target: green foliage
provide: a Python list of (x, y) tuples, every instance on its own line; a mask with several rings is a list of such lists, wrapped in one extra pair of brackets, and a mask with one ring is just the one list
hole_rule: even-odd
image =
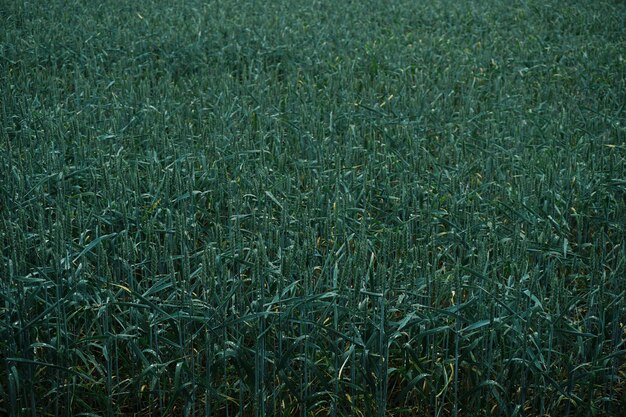
[(0, 414), (14, 416), (204, 415), (209, 416), (459, 416), (616, 416), (626, 407), (626, 245), (626, 109), (624, 2), (612, 1), (325, 1), (61, 1), (0, 3), (0, 340)]

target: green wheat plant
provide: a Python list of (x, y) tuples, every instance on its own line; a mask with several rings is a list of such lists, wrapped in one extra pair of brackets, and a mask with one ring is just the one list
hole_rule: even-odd
[(616, 416), (626, 408), (626, 60), (625, 3), (611, 0), (421, 1), (205, 1), (0, 1), (0, 390), (0, 416), (335, 416)]

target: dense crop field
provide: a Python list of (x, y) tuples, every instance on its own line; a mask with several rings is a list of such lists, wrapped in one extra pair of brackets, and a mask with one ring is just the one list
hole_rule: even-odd
[(626, 407), (626, 29), (626, 2), (605, 0), (435, 0), (276, 0), (0, 1), (0, 416), (619, 416)]

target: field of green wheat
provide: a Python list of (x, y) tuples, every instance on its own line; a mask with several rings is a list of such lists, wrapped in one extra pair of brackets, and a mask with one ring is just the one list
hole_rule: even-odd
[(176, 1), (0, 0), (0, 416), (160, 416), (297, 417), (320, 416), (535, 417), (618, 416), (626, 406), (626, 3), (618, 0), (344, 0), (184, 0)]

